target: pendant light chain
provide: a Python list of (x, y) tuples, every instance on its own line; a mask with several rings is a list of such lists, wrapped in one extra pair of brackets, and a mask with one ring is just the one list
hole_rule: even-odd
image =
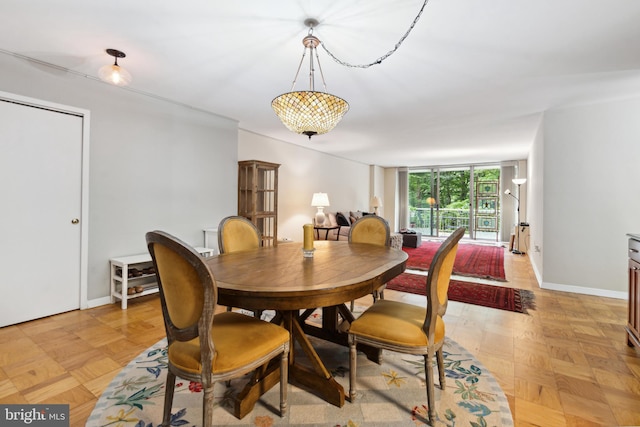
[(408, 36), (420, 18), (429, 0), (425, 0), (420, 10), (407, 31), (400, 39), (396, 44), (394, 48), (373, 62), (366, 64), (351, 64), (347, 62), (341, 60), (336, 57), (327, 47), (325, 42), (322, 43), (322, 46), (326, 53), (332, 58), (339, 64), (347, 67), (354, 68), (368, 68), (374, 65), (380, 64), (386, 59), (394, 53), (400, 46)]

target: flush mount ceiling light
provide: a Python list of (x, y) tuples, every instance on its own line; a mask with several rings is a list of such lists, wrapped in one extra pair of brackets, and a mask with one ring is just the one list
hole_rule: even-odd
[(114, 57), (115, 61), (113, 65), (106, 65), (100, 68), (99, 73), (100, 79), (109, 83), (119, 86), (126, 86), (131, 82), (132, 78), (129, 72), (118, 65), (118, 58), (122, 58), (126, 57), (125, 53), (115, 49), (107, 49), (106, 51), (109, 55)]
[[(309, 27), (308, 35), (303, 38), (304, 51), (292, 85), (292, 91), (276, 97), (272, 102), (272, 108), (285, 126), (293, 132), (306, 135), (310, 138), (314, 135), (327, 133), (337, 125), (349, 108), (348, 103), (343, 99), (326, 92), (326, 85), (316, 49), (321, 43), (319, 39), (313, 35), (313, 28), (319, 24), (315, 19), (307, 19), (304, 24)], [(301, 67), (308, 49), (310, 62), (309, 91), (293, 91)], [(314, 55), (323, 81), (324, 92), (315, 91), (315, 76)]]

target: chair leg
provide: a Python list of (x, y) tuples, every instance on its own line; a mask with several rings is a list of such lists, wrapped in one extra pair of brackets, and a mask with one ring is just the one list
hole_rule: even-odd
[(350, 303), (350, 311), (353, 312), (355, 308), (355, 302), (353, 299)]
[(209, 427), (213, 426), (214, 395), (213, 391), (215, 383), (213, 383), (209, 386), (204, 388), (203, 407), (203, 427)]
[(372, 293), (374, 303), (378, 301), (376, 300), (383, 300), (384, 298), (384, 290), (386, 286), (386, 284), (377, 289)]
[(352, 404), (356, 398), (356, 362), (357, 356), (356, 343), (355, 336), (349, 334), (348, 338), (349, 344), (349, 397)]
[(429, 351), (429, 354), (425, 355), (424, 358), (425, 372), (427, 384), (426, 390), (427, 394), (428, 412), (428, 420), (430, 425), (433, 426), (435, 419), (435, 393), (434, 386), (433, 369), (433, 365), (431, 362), (433, 358), (433, 353)]
[(437, 364), (439, 376), (439, 381), (440, 387), (443, 391), (445, 388), (445, 379), (444, 360), (442, 348), (440, 348), (436, 353)]
[(283, 418), (287, 411), (287, 404), (288, 382), (288, 351), (283, 351), (281, 356), (280, 377), (280, 414)]
[(162, 427), (169, 427), (171, 424), (171, 412), (174, 392), (175, 388), (175, 384), (176, 376), (169, 370), (168, 370), (165, 389), (165, 395), (163, 412), (163, 416)]

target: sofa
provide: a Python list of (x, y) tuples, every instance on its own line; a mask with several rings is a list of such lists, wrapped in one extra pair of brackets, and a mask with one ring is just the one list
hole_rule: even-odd
[[(327, 240), (348, 240), (349, 233), (351, 224), (364, 215), (374, 214), (372, 213), (357, 211), (339, 211), (337, 212), (325, 212), (326, 219), (323, 226), (328, 227), (338, 227), (338, 228), (330, 230), (326, 233), (321, 230), (317, 230), (315, 238), (318, 240), (325, 240), (325, 235)], [(315, 218), (314, 220), (314, 227), (315, 225)]]
[[(360, 211), (343, 211), (339, 212), (325, 212), (326, 218), (323, 226), (328, 227), (339, 227), (325, 231), (318, 229), (314, 235), (316, 240), (342, 240), (347, 241), (348, 239), (351, 224), (364, 215), (370, 215), (374, 214)], [(392, 233), (390, 235), (390, 246), (395, 249), (402, 250), (403, 244), (403, 235), (399, 233)], [(315, 226), (315, 219), (312, 220)], [(341, 217), (337, 214), (339, 213), (343, 216)], [(349, 224), (347, 225), (340, 225), (342, 224)]]

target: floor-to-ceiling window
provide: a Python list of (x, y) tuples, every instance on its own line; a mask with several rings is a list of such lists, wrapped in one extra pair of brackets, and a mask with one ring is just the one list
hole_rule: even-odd
[(409, 173), (409, 227), (425, 235), (442, 237), (447, 236), (459, 227), (466, 227), (466, 238), (482, 240), (498, 240), (499, 233), (500, 213), (499, 195), (500, 165), (466, 165), (451, 167), (414, 168)]
[(409, 225), (411, 229), (415, 229), (421, 231), (424, 235), (434, 236), (438, 236), (438, 215), (439, 213), (437, 201), (437, 171), (432, 169), (416, 170), (409, 172), (409, 195), (408, 199), (409, 205)]
[(500, 176), (501, 170), (499, 166), (493, 165), (483, 166), (472, 166), (473, 175), (472, 186), (472, 193), (473, 233), (475, 239), (480, 240), (498, 240), (500, 235)]

